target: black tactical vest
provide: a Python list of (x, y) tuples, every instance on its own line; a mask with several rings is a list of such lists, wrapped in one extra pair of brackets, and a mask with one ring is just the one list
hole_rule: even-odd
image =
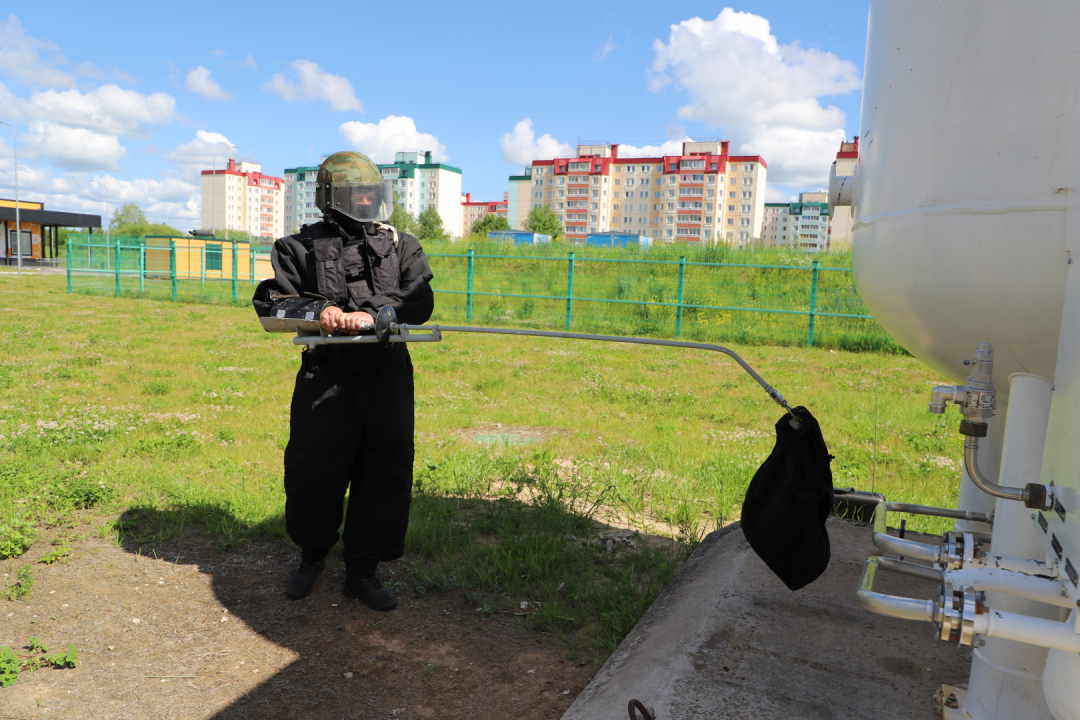
[(363, 301), (375, 295), (392, 296), (399, 292), (400, 274), (400, 262), (396, 250), (396, 233), (390, 225), (370, 224), (371, 232), (358, 240), (344, 239), (336, 233), (337, 227), (321, 222), (301, 229), (299, 236), (306, 246), (312, 248), (317, 292), (349, 312), (358, 310)]

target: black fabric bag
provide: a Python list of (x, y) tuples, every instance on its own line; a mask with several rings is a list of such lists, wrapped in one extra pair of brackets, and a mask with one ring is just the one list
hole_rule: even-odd
[(830, 559), (830, 544), (825, 524), (833, 503), (831, 460), (818, 423), (808, 410), (800, 406), (792, 410), (801, 425), (797, 430), (790, 424), (791, 417), (786, 413), (776, 424), (776, 443), (772, 452), (754, 476), (748, 488), (742, 509), (741, 526), (748, 543), (773, 572), (793, 591), (804, 587), (819, 577), (827, 567)]

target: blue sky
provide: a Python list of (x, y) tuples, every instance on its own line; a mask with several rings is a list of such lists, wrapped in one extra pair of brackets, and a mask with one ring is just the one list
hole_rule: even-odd
[[(280, 175), (286, 167), (317, 164), (322, 154), (354, 148), (386, 162), (396, 149), (426, 149), (463, 170), (463, 189), (477, 199), (499, 199), (529, 157), (568, 153), (579, 142), (620, 142), (628, 152), (650, 153), (669, 149), (686, 136), (730, 139), (733, 150), (763, 155), (769, 166), (769, 198), (780, 199), (823, 185), (840, 138), (857, 134), (868, 0), (808, 3), (776, 0), (732, 6), (697, 2), (549, 3), (336, 3), (320, 16), (311, 4), (147, 3), (26, 3), (0, 21), (0, 119), (15, 125), (19, 136), (20, 195), (59, 210), (104, 212), (105, 186), (112, 200), (138, 202), (151, 218), (186, 230), (198, 226), (198, 175), (216, 153), (223, 163), (228, 143), (239, 146), (231, 155), (261, 163), (268, 174)], [(14, 196), (10, 130), (0, 126), (0, 196)]]

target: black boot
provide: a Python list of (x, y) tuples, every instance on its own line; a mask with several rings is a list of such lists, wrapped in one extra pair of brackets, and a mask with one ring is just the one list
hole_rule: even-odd
[(370, 608), (379, 611), (388, 611), (394, 609), (398, 602), (396, 596), (388, 589), (373, 575), (361, 575), (354, 573), (348, 573), (343, 590), (344, 597), (351, 599), (358, 599)]
[(305, 558), (297, 568), (289, 574), (285, 592), (287, 596), (293, 599), (301, 599), (310, 594), (314, 584), (325, 568), (325, 559), (313, 560)]

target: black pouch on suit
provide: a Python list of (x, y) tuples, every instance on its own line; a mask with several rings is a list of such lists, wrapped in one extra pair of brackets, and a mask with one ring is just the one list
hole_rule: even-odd
[(791, 415), (785, 414), (776, 424), (776, 443), (770, 455), (755, 474), (748, 488), (742, 508), (741, 526), (748, 543), (772, 571), (793, 591), (810, 584), (824, 572), (830, 560), (830, 544), (825, 524), (833, 503), (833, 489), (830, 462), (833, 458), (829, 453), (817, 421), (808, 410), (800, 406), (792, 411), (800, 424), (798, 429), (791, 426)]

